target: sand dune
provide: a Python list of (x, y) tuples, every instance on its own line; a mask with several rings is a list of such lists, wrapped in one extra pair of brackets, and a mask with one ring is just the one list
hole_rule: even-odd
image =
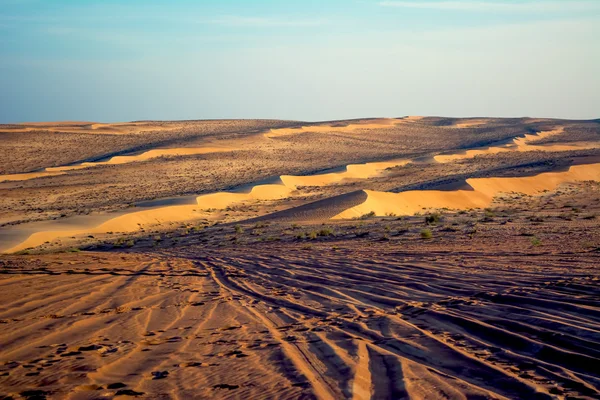
[(90, 162), (86, 162), (74, 165), (55, 167), (50, 167), (46, 168), (42, 171), (28, 173), (0, 175), (0, 182), (5, 181), (18, 181), (38, 178), (48, 176), (53, 176), (65, 174), (68, 171), (90, 168), (103, 165), (117, 165), (145, 161), (155, 158), (166, 156), (180, 156), (206, 154), (239, 150), (240, 149), (224, 145), (222, 146), (212, 146), (193, 148), (154, 149), (135, 155), (115, 156), (106, 161)]
[(478, 126), (485, 125), (488, 121), (484, 119), (475, 119), (471, 120), (465, 120), (454, 124), (452, 127), (459, 128), (459, 129), (464, 128), (469, 128)]
[(474, 208), (481, 208), (489, 206), (496, 195), (500, 193), (521, 193), (529, 195), (536, 195), (556, 188), (563, 183), (579, 181), (600, 181), (600, 164), (570, 166), (569, 171), (543, 173), (538, 175), (525, 177), (477, 178), (467, 179), (467, 184), (471, 186), (473, 190), (442, 191), (428, 190), (409, 191), (398, 193), (380, 192), (365, 190), (368, 199), (363, 203), (344, 211), (337, 215), (332, 219), (348, 219), (358, 217), (373, 212), (379, 216), (392, 214), (401, 215), (410, 215), (428, 209), (438, 209), (445, 208), (459, 210)]
[(266, 137), (271, 138), (296, 134), (306, 132), (351, 132), (359, 130), (377, 129), (388, 128), (408, 122), (414, 122), (423, 118), (412, 116), (400, 119), (384, 118), (379, 119), (362, 121), (355, 123), (351, 123), (343, 125), (337, 125), (333, 124), (325, 125), (314, 125), (288, 128), (270, 129), (265, 135)]
[(346, 179), (366, 179), (379, 176), (387, 169), (408, 164), (410, 160), (403, 160), (397, 160), (382, 162), (375, 162), (360, 164), (350, 164), (345, 167), (345, 171), (339, 172), (320, 174), (299, 176), (287, 175), (282, 175), (280, 178), (284, 185), (291, 188), (295, 188), (301, 186), (324, 186), (340, 182)]
[(61, 122), (44, 122), (16, 124), (10, 127), (6, 127), (0, 126), (0, 132), (27, 132), (38, 131), (59, 132), (114, 135), (119, 134), (137, 134), (149, 132), (164, 131), (170, 131), (180, 129), (183, 125), (170, 123), (169, 124), (149, 122), (138, 122), (106, 123), (83, 122), (73, 121), (63, 121)]
[[(467, 179), (467, 183), (473, 190), (440, 191), (432, 190), (423, 190), (394, 193), (365, 190), (366, 198), (361, 204), (354, 204), (348, 209), (340, 211), (336, 200), (316, 206), (324, 206), (327, 210), (317, 211), (313, 205), (295, 212), (289, 210), (273, 217), (281, 219), (317, 219), (326, 214), (333, 219), (351, 219), (373, 212), (378, 216), (391, 215), (411, 215), (424, 210), (445, 208), (459, 210), (474, 208), (483, 208), (490, 205), (495, 195), (514, 192), (533, 195), (549, 190), (553, 190), (562, 183), (589, 180), (600, 181), (600, 164), (570, 166), (569, 171), (543, 173), (535, 176), (500, 178), (479, 178)], [(3, 251), (7, 254), (38, 246), (65, 237), (89, 234), (104, 234), (110, 232), (120, 232), (127, 233), (136, 232), (143, 228), (175, 223), (193, 221), (207, 216), (205, 210), (210, 209), (222, 210), (232, 205), (245, 202), (282, 199), (291, 195), (294, 189), (282, 184), (255, 185), (249, 193), (233, 192), (221, 192), (198, 196), (196, 205), (169, 206), (148, 210), (134, 212), (122, 215), (96, 226), (89, 226), (74, 230), (46, 231), (34, 233), (21, 243)], [(338, 214), (331, 215), (332, 204), (337, 208)], [(212, 215), (213, 220), (219, 216)], [(345, 200), (340, 204), (348, 204)], [(351, 195), (353, 203), (355, 197)]]
[(148, 210), (136, 211), (113, 218), (97, 226), (83, 226), (79, 229), (70, 229), (51, 231), (42, 231), (32, 234), (23, 242), (3, 252), (14, 253), (28, 248), (40, 246), (46, 242), (51, 242), (60, 238), (94, 234), (106, 234), (110, 232), (125, 233), (137, 232), (141, 229), (193, 221), (201, 218), (213, 220), (220, 219), (218, 214), (206, 213), (212, 209), (222, 210), (232, 205), (249, 201), (261, 201), (279, 199), (289, 196), (292, 190), (282, 185), (256, 185), (249, 193), (221, 192), (198, 196), (196, 205), (181, 205), (161, 207)]
[(518, 152), (545, 151), (551, 152), (579, 150), (599, 148), (600, 143), (589, 142), (562, 144), (554, 144), (540, 145), (530, 144), (544, 138), (560, 134), (564, 132), (564, 128), (558, 128), (550, 131), (542, 131), (536, 134), (525, 134), (524, 136), (513, 139), (512, 143), (500, 146), (495, 146), (468, 150), (458, 153), (438, 155), (434, 156), (434, 160), (441, 163), (445, 163), (463, 159), (472, 158), (476, 156), (518, 151)]

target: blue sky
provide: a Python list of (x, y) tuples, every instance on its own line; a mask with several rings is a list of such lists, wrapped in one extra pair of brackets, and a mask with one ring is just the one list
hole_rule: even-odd
[(325, 120), (378, 116), (429, 115), (459, 116), (529, 116), (586, 119), (600, 116), (600, 1), (472, 1), (270, 0), (171, 1), (151, 0), (106, 1), (66, 0), (0, 0), (0, 122), (67, 120), (120, 121), (147, 119), (270, 118), (308, 120)]

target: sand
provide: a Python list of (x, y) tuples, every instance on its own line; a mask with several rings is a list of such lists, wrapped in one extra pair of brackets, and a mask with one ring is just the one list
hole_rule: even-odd
[(141, 398), (194, 398), (361, 399), (365, 398), (424, 399), (474, 398), (505, 399), (551, 399), (553, 394), (593, 398), (597, 395), (598, 329), (597, 274), (590, 270), (592, 255), (541, 254), (529, 255), (520, 246), (503, 253), (494, 247), (459, 247), (451, 241), (442, 244), (401, 242), (394, 246), (366, 239), (339, 240), (317, 243), (313, 250), (303, 250), (300, 244), (284, 243), (215, 248), (205, 245), (188, 245), (154, 252), (64, 254), (10, 259), (0, 282), (0, 318), (3, 324), (0, 333), (0, 390), (17, 398), (19, 393), (36, 390), (50, 398), (105, 398), (120, 393), (136, 394)]
[(147, 122), (143, 121), (139, 122), (107, 123), (84, 122), (72, 121), (65, 121), (61, 122), (45, 122), (31, 123), (15, 124), (9, 128), (0, 126), (0, 132), (31, 132), (38, 131), (79, 133), (94, 134), (116, 135), (133, 134), (142, 134), (150, 132), (176, 130), (182, 127), (178, 124), (171, 124), (167, 125), (162, 123)]
[(384, 173), (386, 169), (408, 164), (411, 160), (405, 160), (397, 160), (382, 162), (375, 162), (360, 164), (350, 164), (346, 166), (344, 171), (340, 172), (329, 173), (310, 175), (295, 176), (291, 175), (282, 175), (280, 178), (284, 185), (291, 188), (295, 188), (301, 186), (322, 186), (334, 184), (349, 179), (365, 179), (380, 176)]
[(440, 191), (432, 190), (420, 190), (397, 193), (379, 192), (365, 190), (368, 199), (363, 203), (344, 211), (332, 218), (337, 219), (347, 219), (356, 218), (372, 212), (379, 216), (392, 215), (410, 215), (432, 209), (441, 209), (464, 210), (474, 208), (484, 208), (489, 206), (495, 196), (501, 193), (518, 193), (530, 195), (536, 195), (555, 189), (563, 183), (581, 181), (595, 181), (600, 182), (600, 164), (583, 165), (571, 166), (568, 171), (544, 173), (535, 176), (523, 177), (491, 178), (479, 178), (467, 179), (466, 183), (474, 189), (472, 190)]
[(511, 152), (516, 151), (520, 152), (543, 151), (551, 152), (580, 150), (600, 148), (600, 144), (596, 142), (587, 142), (563, 144), (556, 144), (540, 145), (530, 144), (551, 136), (563, 134), (564, 128), (561, 127), (550, 131), (541, 131), (536, 134), (526, 134), (522, 137), (518, 137), (512, 140), (511, 144), (474, 149), (467, 150), (463, 152), (450, 154), (438, 155), (434, 156), (434, 160), (441, 163), (445, 163), (485, 155), (491, 155), (506, 152)]
[(5, 181), (19, 181), (38, 178), (48, 176), (64, 175), (67, 171), (77, 170), (105, 165), (118, 165), (130, 163), (147, 161), (154, 158), (195, 155), (234, 151), (239, 149), (225, 145), (221, 146), (210, 146), (195, 148), (152, 149), (137, 155), (115, 156), (106, 161), (90, 162), (85, 162), (73, 165), (56, 167), (49, 167), (41, 171), (29, 173), (0, 175), (0, 182)]
[[(552, 134), (551, 127), (565, 124), (581, 144), (593, 143), (599, 127), (593, 123), (539, 120), (539, 125), (494, 119), (486, 129), (464, 129), (489, 120), (439, 119), (406, 118), (402, 120), (369, 120), (319, 124), (316, 132), (304, 122), (251, 123), (237, 136), (238, 122), (205, 131), (207, 138), (225, 134), (237, 151), (215, 151), (211, 156), (194, 158), (148, 152), (139, 164), (113, 157), (114, 168), (92, 168), (53, 179), (1, 184), (4, 208), (19, 221), (30, 208), (40, 209), (40, 229), (11, 252), (57, 240), (61, 244), (44, 246), (28, 254), (0, 255), (0, 398), (29, 399), (165, 398), (268, 399), (555, 399), (600, 397), (600, 302), (598, 256), (600, 240), (600, 163), (593, 149), (569, 155), (534, 151), (490, 152), (486, 158), (445, 164), (426, 161), (426, 156), (468, 147), (468, 143), (497, 142), (534, 127), (543, 133), (516, 138), (510, 146), (517, 148), (572, 146), (576, 143), (541, 146), (533, 142)], [(115, 214), (98, 212), (89, 198), (123, 192), (116, 205), (135, 203), (136, 190), (157, 201)], [(63, 222), (61, 200), (71, 198), (81, 216), (57, 230), (50, 217)], [(82, 151), (81, 138), (68, 159), (45, 158), (38, 166), (59, 165), (96, 156)], [(431, 187), (473, 176), (487, 177), (465, 179), (471, 189), (389, 191), (410, 187)], [(155, 192), (160, 183), (173, 187), (189, 204), (169, 202)], [(60, 122), (57, 129), (116, 130), (130, 127), (96, 126), (92, 123)], [(189, 126), (189, 152), (208, 140), (197, 135), (203, 124), (194, 122)], [(40, 140), (31, 155), (53, 148), (48, 136), (25, 133), (27, 140)], [(433, 224), (417, 213), (443, 207), (468, 212), (443, 211)], [(303, 125), (271, 140), (264, 138), (265, 129)], [(161, 143), (185, 143), (185, 136), (161, 137)], [(330, 171), (306, 176), (299, 173), (312, 170)], [(248, 187), (247, 191), (226, 191), (231, 187)], [(102, 154), (108, 154), (123, 149), (103, 148)], [(18, 150), (17, 135), (7, 135)], [(29, 171), (6, 164), (11, 172)], [(45, 173), (66, 173), (59, 167)], [(212, 186), (192, 185), (212, 181)]]
[(407, 117), (402, 119), (396, 119), (386, 118), (362, 121), (355, 123), (341, 124), (337, 125), (333, 124), (321, 125), (315, 125), (286, 128), (272, 129), (265, 133), (265, 136), (269, 138), (274, 138), (282, 136), (292, 135), (307, 132), (314, 132), (318, 133), (322, 132), (326, 133), (333, 132), (351, 132), (363, 130), (390, 128), (407, 122), (414, 122), (423, 118), (421, 117)]
[[(331, 219), (350, 219), (374, 212), (376, 216), (395, 215), (410, 215), (432, 209), (443, 209), (462, 210), (488, 207), (496, 195), (503, 193), (516, 193), (535, 195), (554, 189), (564, 183), (580, 181), (600, 181), (600, 164), (570, 166), (569, 171), (544, 173), (535, 176), (500, 178), (479, 178), (467, 179), (466, 183), (474, 190), (439, 191), (435, 190), (422, 190), (393, 193), (364, 190), (366, 198), (363, 202), (333, 215)], [(197, 221), (202, 218), (216, 220), (220, 215), (207, 213), (207, 211), (226, 209), (234, 204), (282, 199), (292, 195), (298, 182), (307, 183), (301, 177), (296, 181), (290, 176), (292, 184), (271, 184), (254, 186), (248, 193), (238, 192), (221, 192), (198, 196), (196, 205), (170, 206), (128, 213), (109, 220), (97, 226), (88, 226), (77, 229), (54, 231), (43, 231), (35, 233), (19, 244), (4, 250), (5, 253), (12, 253), (39, 246), (47, 242), (52, 242), (60, 238), (93, 234), (106, 234), (110, 232), (129, 233), (177, 223)], [(361, 173), (379, 171), (365, 165), (357, 168)], [(291, 219), (290, 215), (296, 214), (295, 210), (288, 210), (281, 216), (285, 219)], [(323, 182), (317, 174), (313, 178), (318, 182)]]

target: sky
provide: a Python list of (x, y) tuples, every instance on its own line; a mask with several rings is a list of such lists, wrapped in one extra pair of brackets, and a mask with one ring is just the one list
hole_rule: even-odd
[(111, 122), (152, 119), (157, 120), (243, 118), (267, 118), (315, 121), (368, 117), (397, 117), (410, 115), (519, 117), (523, 116), (587, 119), (600, 118), (600, 0), (445, 1), (313, 0), (127, 0), (0, 0), (0, 123), (67, 120)]

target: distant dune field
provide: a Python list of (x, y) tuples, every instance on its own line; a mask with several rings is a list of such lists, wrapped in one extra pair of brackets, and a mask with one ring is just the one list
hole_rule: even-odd
[(0, 399), (182, 398), (316, 399), (537, 399), (600, 398), (600, 222), (600, 122), (540, 119), (402, 117), (319, 122), (250, 120), (22, 123), (0, 127)]

